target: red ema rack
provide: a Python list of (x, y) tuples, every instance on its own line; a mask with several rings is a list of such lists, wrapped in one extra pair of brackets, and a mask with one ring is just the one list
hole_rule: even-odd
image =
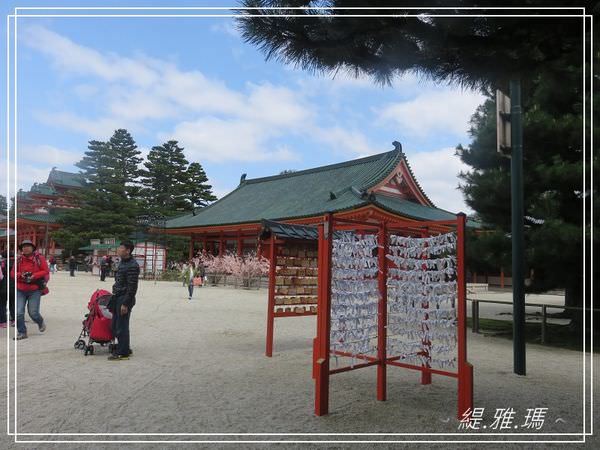
[[(466, 290), (465, 267), (465, 229), (466, 215), (458, 214), (455, 220), (420, 222), (364, 222), (346, 219), (334, 218), (332, 214), (328, 214), (323, 223), (318, 225), (318, 293), (317, 316), (317, 336), (313, 342), (313, 377), (315, 381), (315, 413), (318, 417), (329, 413), (329, 380), (331, 375), (372, 366), (377, 366), (377, 400), (386, 401), (386, 374), (387, 366), (392, 366), (421, 371), (421, 384), (431, 384), (432, 374), (456, 378), (458, 383), (458, 406), (457, 417), (461, 420), (473, 407), (473, 367), (467, 360), (466, 335)], [(411, 364), (402, 362), (402, 356), (387, 354), (388, 295), (387, 290), (388, 270), (391, 263), (387, 258), (390, 235), (425, 237), (435, 236), (454, 229), (456, 233), (456, 309), (457, 347), (456, 372), (434, 369), (428, 364)], [(370, 234), (377, 235), (377, 251), (378, 269), (377, 274), (379, 297), (377, 308), (377, 356), (351, 354), (330, 349), (332, 301), (332, 247), (334, 232), (351, 231), (360, 235)], [(332, 354), (336, 356), (352, 356), (363, 361), (363, 363), (332, 369), (329, 362)]]

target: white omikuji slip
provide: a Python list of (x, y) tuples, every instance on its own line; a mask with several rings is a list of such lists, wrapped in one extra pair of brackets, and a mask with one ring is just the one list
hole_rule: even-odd
[[(388, 269), (387, 288), (387, 303), (388, 313), (386, 353), (388, 357), (400, 356), (402, 361), (442, 369), (455, 367), (457, 338), (456, 329), (456, 236), (453, 232), (425, 238), (418, 238), (390, 235), (387, 257), (396, 266)], [(343, 232), (334, 239), (332, 245), (331, 331), (330, 340), (330, 350), (337, 366), (337, 351), (353, 355), (351, 365), (355, 363), (355, 356), (377, 356), (378, 304), (380, 295), (378, 285), (379, 264), (377, 254), (378, 240), (376, 235), (359, 235), (349, 232)]]

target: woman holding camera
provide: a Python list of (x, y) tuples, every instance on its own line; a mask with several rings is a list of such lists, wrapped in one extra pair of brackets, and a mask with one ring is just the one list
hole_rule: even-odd
[(23, 240), (19, 246), (19, 248), (22, 254), (17, 258), (16, 263), (11, 270), (11, 276), (15, 276), (17, 283), (17, 335), (16, 340), (21, 340), (28, 337), (24, 317), (26, 304), (30, 318), (38, 325), (40, 333), (46, 331), (46, 326), (40, 312), (40, 302), (41, 296), (49, 292), (46, 285), (49, 275), (49, 269), (46, 260), (42, 255), (35, 251), (36, 247), (31, 240)]

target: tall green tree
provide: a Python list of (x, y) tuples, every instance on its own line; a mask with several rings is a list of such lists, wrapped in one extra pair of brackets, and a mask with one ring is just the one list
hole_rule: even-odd
[(188, 162), (183, 152), (183, 148), (179, 146), (177, 141), (171, 140), (159, 146), (153, 147), (148, 155), (147, 160), (144, 164), (145, 170), (143, 170), (141, 182), (143, 186), (142, 195), (145, 207), (150, 212), (157, 212), (166, 216), (178, 214), (178, 211), (189, 209), (188, 190), (188, 175), (187, 170)]
[(0, 214), (4, 215), (8, 214), (7, 208), (8, 210), (8, 204), (6, 196), (0, 194)]
[(187, 184), (186, 186), (188, 203), (188, 207), (193, 211), (197, 208), (207, 206), (211, 202), (217, 200), (217, 198), (212, 192), (212, 186), (208, 183), (208, 179), (204, 170), (200, 163), (194, 162), (189, 165), (187, 172)]
[(137, 145), (127, 130), (118, 128), (107, 142), (93, 140), (89, 142), (88, 149), (81, 161), (76, 164), (81, 170), (85, 183), (83, 188), (75, 195), (80, 207), (63, 215), (60, 220), (64, 227), (52, 235), (69, 252), (75, 252), (79, 246), (85, 245), (91, 238), (112, 237), (125, 240), (136, 228), (136, 218), (140, 211), (139, 204), (139, 179), (141, 172), (138, 167), (142, 160)]
[[(582, 67), (558, 61), (533, 80), (525, 94), (523, 122), (524, 138), (524, 205), (526, 220), (525, 238), (527, 266), (530, 270), (530, 284), (527, 288), (531, 293), (565, 287), (567, 304), (580, 306), (583, 298), (583, 231), (590, 229), (583, 224), (584, 203), (591, 193), (589, 184), (583, 192), (583, 114)], [(490, 226), (491, 230), (472, 239), (469, 256), (475, 270), (484, 270), (497, 263), (510, 270), (510, 239), (511, 221), (510, 198), (510, 160), (500, 155), (496, 149), (496, 113), (494, 100), (490, 98), (475, 112), (471, 122), (472, 143), (467, 148), (457, 147), (462, 160), (472, 168), (461, 175), (463, 182), (461, 187), (468, 205), (476, 211), (482, 221)], [(597, 152), (594, 156), (597, 168)]]

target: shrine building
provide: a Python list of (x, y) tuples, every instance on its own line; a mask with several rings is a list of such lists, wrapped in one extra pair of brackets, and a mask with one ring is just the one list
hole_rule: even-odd
[[(368, 221), (390, 220), (425, 221), (455, 219), (456, 214), (436, 207), (423, 190), (414, 176), (400, 143), (394, 142), (394, 150), (355, 160), (267, 177), (248, 179), (244, 173), (237, 188), (214, 203), (191, 214), (171, 219), (166, 223), (166, 233), (191, 237), (189, 252), (190, 258), (200, 249), (216, 255), (231, 251), (240, 255), (252, 251), (267, 255), (260, 247), (260, 237), (263, 219), (294, 224), (314, 224), (322, 221), (325, 214), (331, 212), (336, 217)], [(469, 221), (469, 226), (477, 226), (475, 222)]]

